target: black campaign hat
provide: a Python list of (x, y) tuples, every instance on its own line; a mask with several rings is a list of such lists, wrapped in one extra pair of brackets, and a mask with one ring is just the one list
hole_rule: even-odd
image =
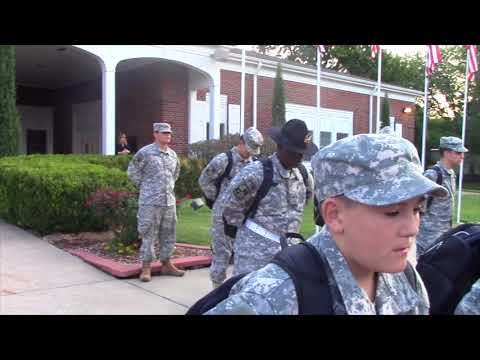
[(293, 152), (308, 155), (313, 155), (317, 150), (312, 142), (311, 135), (304, 121), (297, 119), (291, 119), (282, 126), (282, 128), (270, 128), (268, 131), (269, 136), (278, 144)]

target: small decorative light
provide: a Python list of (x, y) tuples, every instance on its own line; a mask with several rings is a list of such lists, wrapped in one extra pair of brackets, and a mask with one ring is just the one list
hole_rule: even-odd
[(410, 107), (406, 107), (403, 109), (403, 113), (410, 113), (412, 112), (412, 108)]

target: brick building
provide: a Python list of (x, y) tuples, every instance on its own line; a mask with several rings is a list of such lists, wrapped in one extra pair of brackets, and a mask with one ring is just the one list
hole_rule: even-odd
[[(126, 132), (130, 139), (138, 148), (152, 142), (152, 123), (159, 121), (170, 122), (174, 128), (173, 149), (184, 154), (189, 143), (211, 138), (217, 138), (226, 133), (238, 133), (242, 127), (257, 126), (263, 133), (270, 126), (273, 86), (277, 62), (282, 62), (285, 87), (287, 119), (296, 117), (304, 120), (313, 132), (315, 144), (322, 146), (344, 136), (375, 131), (376, 105), (375, 82), (367, 79), (324, 70), (321, 83), (321, 110), (319, 116), (316, 106), (316, 68), (250, 52), (246, 53), (245, 78), (245, 99), (244, 120), (241, 119), (241, 93), (242, 61), (241, 50), (223, 46), (205, 45), (157, 46), (106, 45), (84, 46), (56, 45), (17, 45), (17, 105), (22, 116), (24, 153), (44, 152), (49, 153), (93, 153), (114, 154), (119, 131)], [(422, 92), (382, 83), (382, 96), (388, 93), (391, 112), (391, 123), (399, 135), (413, 141), (415, 129), (414, 101)]]

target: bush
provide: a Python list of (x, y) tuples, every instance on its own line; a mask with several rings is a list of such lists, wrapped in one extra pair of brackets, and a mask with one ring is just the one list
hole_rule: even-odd
[[(126, 172), (131, 156), (71, 155), (23, 155), (15, 157), (5, 157), (0, 159), (0, 217), (11, 223), (21, 227), (33, 229), (41, 234), (56, 232), (74, 232), (104, 230), (108, 227), (111, 220), (96, 216), (93, 210), (85, 206), (86, 200), (99, 189), (106, 188), (116, 191), (138, 192), (133, 183), (129, 180)], [(181, 173), (176, 185), (176, 192), (177, 198), (182, 198), (188, 195), (199, 197), (198, 178), (203, 167), (203, 161), (196, 159), (191, 160), (180, 157)]]
[(94, 214), (97, 218), (104, 219), (106, 226), (115, 233), (114, 243), (118, 242), (126, 246), (133, 244), (138, 242), (137, 224), (138, 198), (134, 193), (123, 191), (119, 191), (109, 188), (98, 190), (87, 199), (85, 206), (93, 211)]
[(241, 135), (237, 134), (225, 136), (223, 139), (218, 139), (202, 141), (190, 144), (188, 149), (189, 157), (195, 159), (202, 160), (206, 165), (212, 158), (221, 153), (229, 150), (240, 142), (240, 136)]

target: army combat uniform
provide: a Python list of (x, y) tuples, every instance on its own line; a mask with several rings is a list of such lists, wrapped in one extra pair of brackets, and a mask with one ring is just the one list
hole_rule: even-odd
[[(205, 196), (209, 199), (215, 201), (213, 206), (212, 223), (211, 232), (213, 257), (210, 269), (210, 277), (215, 287), (220, 284), (226, 279), (226, 272), (232, 256), (234, 239), (225, 234), (224, 229), (224, 222), (222, 218), (222, 213), (223, 199), (226, 189), (235, 175), (243, 168), (254, 160), (251, 156), (245, 159), (240, 154), (237, 147), (231, 148), (232, 158), (232, 162), (230, 171), (228, 175), (225, 172), (228, 166), (228, 159), (227, 154), (223, 153), (215, 156), (203, 170), (199, 179), (199, 184)], [(263, 144), (263, 137), (259, 131), (252, 127), (245, 131), (242, 137), (249, 154), (259, 154), (261, 145)], [(216, 180), (225, 174), (226, 176), (223, 179), (217, 193)]]
[(175, 152), (171, 148), (161, 149), (155, 142), (140, 149), (129, 164), (128, 170), (128, 176), (140, 189), (138, 217), (138, 231), (142, 239), (140, 254), (141, 262), (148, 263), (155, 259), (154, 243), (160, 241), (160, 262), (169, 259), (173, 253), (176, 239), (176, 200), (174, 192), (174, 186), (180, 172), (180, 163)]
[[(418, 155), (414, 145), (402, 138), (388, 135), (362, 134), (340, 140), (320, 150), (311, 160), (315, 179), (315, 195), (319, 202), (341, 195), (356, 202), (372, 206), (382, 206), (399, 203), (428, 194), (436, 196), (446, 196), (446, 190), (423, 176)], [(394, 273), (376, 273), (377, 278), (375, 296), (373, 302), (359, 285), (352, 273), (345, 257), (337, 245), (330, 231), (329, 226), (325, 225), (321, 232), (307, 240), (318, 252), (323, 254), (330, 271), (326, 271), (328, 284), (332, 293), (338, 290), (340, 298), (334, 300), (332, 311), (335, 314), (407, 314), (416, 315), (429, 313), (429, 300), (424, 284), (413, 266), (414, 284), (409, 281), (404, 272)], [(295, 286), (289, 274), (276, 264), (270, 263), (262, 268), (245, 276), (233, 286), (228, 297), (205, 314), (238, 314), (293, 315), (298, 314), (299, 308)]]
[[(451, 229), (452, 225), (452, 213), (454, 206), (456, 187), (456, 176), (453, 169), (447, 169), (441, 160), (435, 165), (439, 167), (442, 175), (442, 186), (448, 190), (448, 196), (445, 198), (438, 198), (432, 199), (430, 204), (421, 218), (420, 230), (417, 236), (417, 257), (421, 255), (426, 250), (444, 233)], [(461, 139), (453, 137), (442, 137), (440, 141), (440, 147), (445, 149), (462, 152), (468, 151), (462, 144)], [(433, 169), (429, 169), (425, 171), (424, 175), (433, 181), (437, 183), (437, 172)]]
[(480, 315), (480, 279), (478, 279), (469, 292), (463, 297), (461, 301), (457, 306), (455, 311), (455, 315)]

